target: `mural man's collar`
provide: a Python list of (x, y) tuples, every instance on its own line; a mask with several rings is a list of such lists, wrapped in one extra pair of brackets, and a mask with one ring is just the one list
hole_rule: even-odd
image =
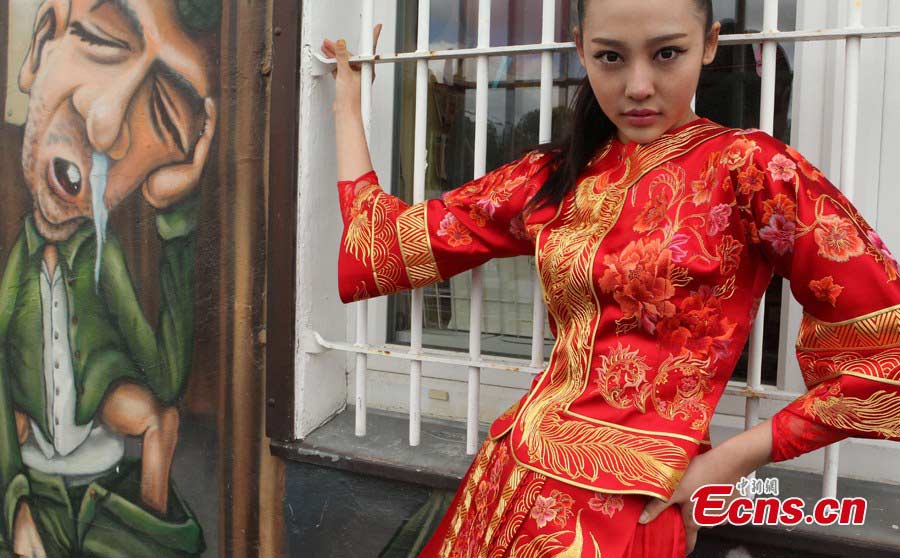
[[(66, 240), (55, 244), (67, 262), (69, 269), (73, 267), (75, 258), (83, 243), (94, 235), (94, 228), (90, 222), (86, 221)], [(39, 232), (35, 224), (33, 215), (28, 215), (25, 220), (25, 235), (29, 256), (32, 256), (48, 242)]]

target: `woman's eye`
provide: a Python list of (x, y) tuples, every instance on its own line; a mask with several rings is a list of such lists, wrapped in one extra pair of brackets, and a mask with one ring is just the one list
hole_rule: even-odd
[(599, 59), (601, 62), (610, 64), (618, 62), (621, 58), (617, 53), (610, 51), (603, 51), (596, 54), (595, 58)]
[(660, 50), (657, 54), (661, 60), (668, 61), (673, 60), (679, 56), (685, 50), (681, 49), (672, 47), (668, 47)]

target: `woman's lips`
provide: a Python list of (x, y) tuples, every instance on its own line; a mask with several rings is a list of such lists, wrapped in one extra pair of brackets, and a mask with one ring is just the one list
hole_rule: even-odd
[(72, 162), (56, 156), (49, 164), (47, 172), (48, 181), (53, 188), (65, 199), (75, 199), (83, 189), (83, 178), (80, 169)]
[(630, 125), (640, 127), (651, 125), (657, 121), (661, 115), (661, 113), (652, 111), (632, 111), (625, 113), (625, 117)]

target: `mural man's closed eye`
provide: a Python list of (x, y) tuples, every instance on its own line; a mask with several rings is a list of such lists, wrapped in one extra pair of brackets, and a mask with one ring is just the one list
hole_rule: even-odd
[[(19, 89), (28, 96), (21, 169), (34, 206), (5, 262), (0, 286), (0, 546), (0, 554), (10, 550), (26, 556), (183, 556), (200, 554), (204, 546), (202, 531), (186, 503), (179, 498), (169, 477), (179, 429), (178, 402), (186, 386), (194, 334), (194, 256), (200, 180), (216, 129), (216, 49), (221, 0), (38, 0), (33, 30), (19, 74)], [(132, 195), (140, 195), (155, 209), (161, 256), (157, 272), (160, 306), (157, 320), (148, 319), (139, 303), (116, 232), (107, 229), (107, 215)], [(125, 458), (125, 437), (142, 438), (141, 459)]]

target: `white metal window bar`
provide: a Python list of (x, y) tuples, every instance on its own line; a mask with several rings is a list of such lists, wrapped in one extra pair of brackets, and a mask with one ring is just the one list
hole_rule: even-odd
[[(555, 42), (554, 35), (556, 12), (555, 0), (543, 0), (542, 42), (538, 44), (490, 47), (490, 0), (480, 0), (478, 7), (478, 39), (476, 48), (429, 51), (430, 0), (418, 0), (417, 51), (374, 57), (372, 32), (374, 0), (362, 0), (360, 54), (351, 60), (362, 64), (362, 111), (367, 139), (370, 126), (373, 64), (416, 61), (415, 148), (413, 203), (424, 201), (426, 152), (428, 67), (429, 60), (477, 58), (475, 153), (474, 179), (485, 174), (487, 118), (488, 57), (541, 53), (540, 108), (539, 143), (549, 142), (552, 120), (553, 53), (574, 50), (574, 42)], [(468, 359), (456, 351), (422, 350), (423, 291), (419, 288), (412, 292), (410, 345), (408, 351), (397, 350), (396, 346), (373, 346), (367, 340), (368, 301), (357, 302), (356, 343), (326, 340), (317, 331), (304, 332), (303, 346), (309, 353), (332, 349), (356, 354), (356, 436), (366, 434), (366, 375), (369, 355), (381, 355), (410, 361), (409, 444), (416, 447), (420, 440), (422, 363), (426, 362), (466, 366), (468, 370), (467, 430), (467, 453), (474, 454), (477, 448), (480, 375), (483, 368), (537, 374), (543, 370), (544, 309), (540, 282), (533, 271), (534, 287), (532, 353), (530, 364), (520, 359), (484, 358), (481, 353), (483, 283), (480, 269), (473, 269), (472, 277), (469, 349)], [(763, 44), (760, 128), (772, 135), (774, 126), (776, 51), (778, 42), (845, 40), (844, 103), (840, 186), (847, 197), (853, 201), (858, 120), (860, 48), (862, 38), (900, 38), (900, 26), (862, 27), (862, 1), (848, 0), (849, 22), (846, 28), (778, 32), (778, 0), (764, 0), (763, 32), (721, 36), (721, 45)], [(750, 350), (746, 382), (729, 381), (724, 394), (745, 397), (745, 429), (758, 423), (760, 398), (790, 402), (801, 394), (761, 385), (763, 299), (749, 337)], [(837, 443), (826, 447), (824, 468), (823, 497), (835, 497), (839, 457)], [(307, 45), (308, 54), (313, 64), (312, 76), (322, 76), (334, 69), (334, 61), (324, 58)]]

